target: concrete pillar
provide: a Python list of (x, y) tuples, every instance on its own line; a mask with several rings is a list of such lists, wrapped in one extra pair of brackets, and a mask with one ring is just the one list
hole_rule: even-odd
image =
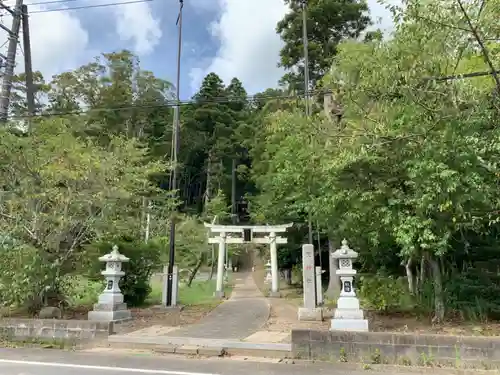
[(271, 284), (271, 291), (270, 296), (280, 298), (279, 286), (279, 282), (278, 259), (277, 254), (276, 233), (271, 231), (269, 238), (270, 238), (270, 244), (271, 266), (272, 281)]
[(323, 305), (323, 299), (322, 280), (322, 270), (320, 266), (316, 266), (315, 268), (316, 282), (316, 305), (319, 306)]
[(171, 302), (171, 306), (174, 307), (178, 305), (178, 300), (179, 280), (179, 272), (178, 267), (179, 266), (175, 265), (173, 267), (172, 296)]
[(225, 252), (226, 252), (225, 248), (226, 244), (226, 232), (221, 232), (219, 236), (219, 247), (218, 256), (217, 275), (216, 286), (215, 297), (220, 298), (224, 298), (224, 286), (223, 284), (224, 278)]
[[(172, 289), (172, 294), (171, 307), (177, 306), (178, 302), (179, 278), (179, 273), (178, 266), (174, 264), (173, 268)], [(167, 300), (168, 275), (168, 267), (166, 264), (163, 269), (162, 280), (162, 306), (166, 306)]]
[(167, 298), (168, 272), (168, 266), (166, 265), (165, 264), (163, 268), (162, 279), (162, 306), (166, 306), (167, 302)]

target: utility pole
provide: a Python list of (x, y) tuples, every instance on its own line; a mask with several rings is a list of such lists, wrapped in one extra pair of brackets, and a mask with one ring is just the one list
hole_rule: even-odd
[(302, 5), (303, 35), (304, 62), (304, 86), (305, 108), (306, 116), (310, 116), (309, 93), (309, 69), (308, 46), (308, 41), (307, 18), (307, 6), (308, 0), (302, 0)]
[[(183, 0), (179, 0), (179, 14), (176, 23), (178, 27), (178, 43), (177, 66), (176, 89), (176, 98), (177, 102), (174, 108), (173, 135), (173, 145), (172, 149), (173, 153), (172, 158), (173, 164), (173, 168), (171, 188), (173, 191), (177, 191), (177, 175), (178, 165), (177, 167), (179, 148), (180, 118), (180, 73), (181, 63), (182, 41), (182, 22)], [(170, 228), (169, 261), (167, 273), (167, 297), (166, 306), (172, 306), (173, 278), (173, 274), (175, 258), (175, 213), (173, 213), (171, 219)]]
[(2, 85), (0, 101), (0, 121), (5, 122), (7, 121), (12, 85), (16, 56), (18, 42), (21, 23), (21, 8), (23, 4), (23, 0), (17, 0), (13, 10), (9, 7), (3, 4), (3, 1), (0, 1), (0, 7), (9, 12), (13, 17), (12, 25), (10, 30), (4, 26), (0, 26), (3, 29), (9, 34), (9, 42), (5, 68)]
[(232, 160), (231, 175), (231, 207), (232, 225), (236, 225), (238, 221), (237, 213), (236, 194), (236, 166), (237, 162), (234, 156)]
[[(302, 0), (302, 10), (303, 32), (303, 37), (304, 59), (304, 92), (305, 106), (305, 110), (306, 118), (310, 116), (309, 90), (309, 69), (308, 46), (307, 18), (307, 0)], [(313, 244), (313, 240), (312, 219), (310, 210), (308, 210), (308, 236), (309, 244)]]
[(31, 117), (35, 115), (35, 100), (34, 96), (35, 92), (33, 81), (32, 59), (31, 55), (30, 34), (28, 15), (28, 6), (23, 4), (21, 7), (22, 22), (23, 38), (24, 60), (25, 66), (25, 79), (26, 87), (27, 105), (29, 120), (31, 120)]

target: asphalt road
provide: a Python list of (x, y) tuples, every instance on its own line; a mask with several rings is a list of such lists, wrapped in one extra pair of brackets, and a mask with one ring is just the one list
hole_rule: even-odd
[[(255, 362), (227, 359), (191, 359), (172, 356), (161, 356), (129, 354), (115, 354), (108, 352), (100, 353), (78, 352), (72, 352), (44, 349), (0, 349), (0, 375), (116, 375), (120, 374), (141, 375), (145, 374), (158, 375), (307, 375), (366, 375), (367, 371), (359, 370), (349, 370), (336, 364), (288, 364)], [(385, 375), (389, 374), (385, 370)]]

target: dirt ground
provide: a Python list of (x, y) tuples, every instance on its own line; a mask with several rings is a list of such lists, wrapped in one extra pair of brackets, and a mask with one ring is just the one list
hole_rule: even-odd
[(193, 324), (197, 322), (208, 314), (217, 305), (201, 305), (197, 306), (186, 306), (180, 312), (175, 310), (171, 311), (165, 311), (155, 308), (150, 308), (132, 309), (133, 320), (121, 323), (115, 326), (116, 333), (130, 333), (130, 332), (157, 325), (166, 326), (183, 326)]
[[(465, 322), (459, 319), (449, 320), (441, 324), (433, 324), (430, 316), (419, 316), (409, 313), (397, 313), (383, 314), (371, 311), (366, 311), (366, 316), (369, 321), (370, 331), (383, 331), (402, 332), (422, 334), (426, 333), (431, 334), (465, 335), (482, 336), (500, 336), (500, 322), (488, 322), (484, 323), (472, 322)], [(269, 320), (264, 329), (270, 331), (289, 332), (292, 328), (299, 329), (329, 329), (330, 325), (330, 319), (326, 318), (323, 322), (302, 322), (298, 321), (298, 308), (302, 302), (302, 297), (295, 287), (282, 284), (280, 286), (282, 298), (278, 299), (271, 299), (271, 315)], [(265, 294), (268, 290), (268, 285), (264, 284), (265, 273), (263, 269), (257, 269), (254, 273), (254, 278), (257, 285)]]
[[(155, 325), (170, 326), (182, 326), (192, 324), (197, 322), (204, 317), (217, 306), (217, 302), (213, 304), (209, 304), (189, 306), (185, 306), (181, 311), (175, 310), (166, 311), (155, 307), (135, 308), (131, 309), (133, 320), (121, 323), (115, 326), (116, 333), (128, 333), (137, 330), (150, 327)], [(78, 308), (64, 311), (62, 319), (69, 320), (86, 320), (88, 311), (92, 308), (86, 307)], [(5, 318), (32, 318), (26, 312), (18, 311), (10, 314), (4, 315)]]
[[(271, 307), (271, 311), (270, 318), (267, 323), (263, 328), (264, 329), (269, 331), (288, 332), (293, 328), (298, 329), (311, 329), (315, 328), (320, 329), (329, 327), (329, 321), (319, 322), (304, 322), (298, 321), (298, 308), (302, 300), (301, 296), (297, 294), (297, 289), (294, 287), (286, 285), (286, 283), (281, 283), (280, 288), (282, 298), (274, 298), (270, 299)], [(260, 267), (255, 270), (253, 274), (255, 282), (259, 289), (265, 294), (267, 294), (269, 287), (264, 283), (265, 275), (265, 271)]]

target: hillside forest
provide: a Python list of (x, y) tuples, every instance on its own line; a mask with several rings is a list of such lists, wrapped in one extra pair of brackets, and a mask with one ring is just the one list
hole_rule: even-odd
[[(203, 222), (232, 223), (296, 223), (288, 235), (289, 244), (279, 248), (279, 267), (300, 273), (301, 245), (312, 240), (317, 250), (316, 262), (332, 272), (328, 254), (345, 238), (360, 255), (356, 264), (359, 274), (358, 291), (366, 308), (385, 312), (399, 310), (428, 314), (437, 322), (453, 317), (476, 320), (497, 319), (500, 314), (500, 223), (500, 130), (498, 124), (500, 105), (500, 26), (496, 20), (500, 10), (500, 0), (478, 1), (444, 0), (406, 0), (403, 7), (389, 6), (395, 23), (391, 32), (375, 30), (364, 0), (309, 0), (308, 21), (310, 87), (304, 90), (304, 65), (300, 0), (285, 0), (291, 11), (275, 26), (284, 43), (278, 63), (286, 72), (279, 84), (251, 96), (237, 76), (225, 83), (214, 71), (206, 76), (193, 98), (180, 104), (181, 127), (178, 162), (179, 184), (177, 192), (171, 189), (174, 88), (171, 82), (141, 68), (139, 58), (129, 51), (106, 52), (77, 69), (48, 78), (36, 71), (36, 116), (27, 116), (25, 74), (16, 75), (8, 127), (0, 128), (0, 227), (3, 256), (0, 265), (0, 294), (3, 305), (16, 306), (70, 293), (67, 282), (76, 273), (98, 278), (96, 259), (115, 242), (133, 261), (134, 273), (125, 281), (133, 286), (128, 302), (142, 303), (149, 290), (148, 278), (168, 261), (169, 221), (177, 220), (176, 261), (191, 281), (198, 269), (215, 265), (216, 253), (207, 243)], [(339, 287), (337, 278), (326, 273), (327, 293), (333, 300)], [(305, 117), (306, 97), (311, 107), (311, 116)], [(230, 248), (234, 255), (242, 249)]]

